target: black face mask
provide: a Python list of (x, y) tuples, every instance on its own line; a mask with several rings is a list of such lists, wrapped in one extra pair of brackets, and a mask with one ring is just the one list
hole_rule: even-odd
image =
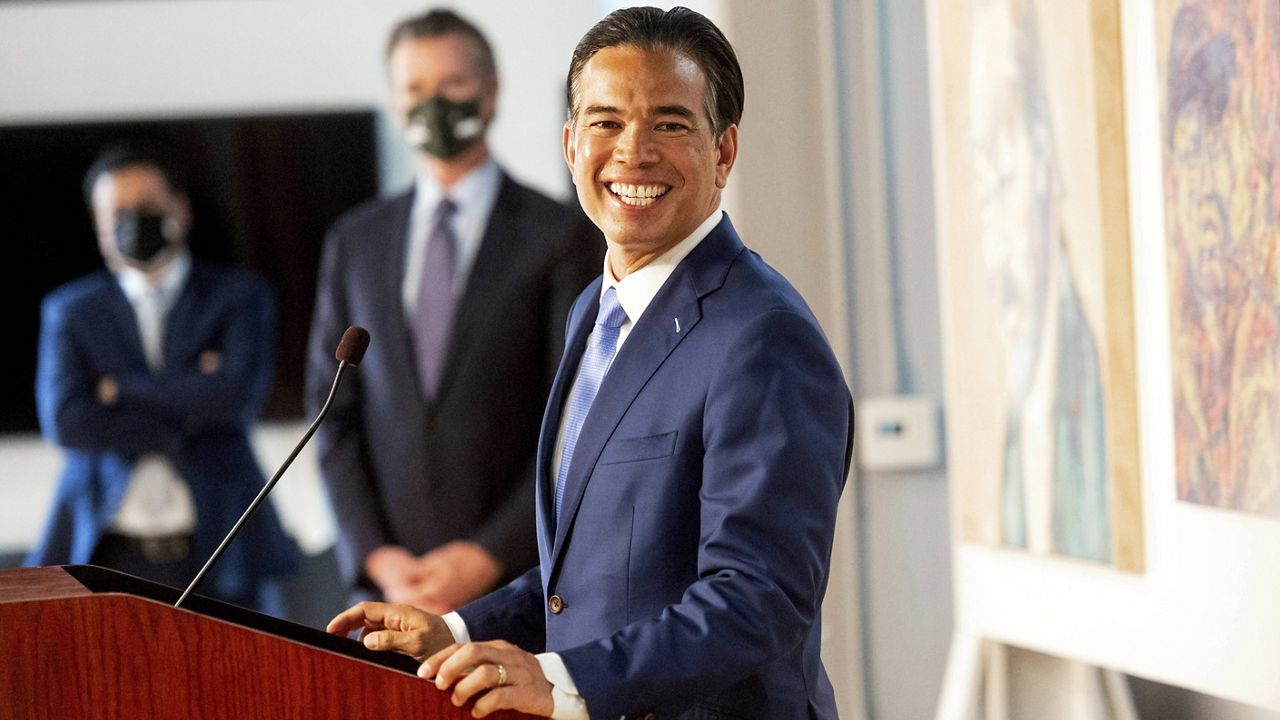
[(119, 213), (115, 230), (117, 248), (124, 257), (140, 263), (149, 263), (167, 247), (169, 243), (163, 231), (164, 216), (147, 211), (129, 211)]
[(408, 123), (404, 133), (407, 141), (415, 147), (439, 159), (446, 160), (456, 157), (474, 145), (481, 138), (484, 128), (484, 122), (480, 116), (479, 99), (456, 102), (438, 95), (430, 98), (411, 109), (408, 115)]

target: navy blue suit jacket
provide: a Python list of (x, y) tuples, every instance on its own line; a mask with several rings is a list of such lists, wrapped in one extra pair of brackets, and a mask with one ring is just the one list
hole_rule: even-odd
[[(147, 366), (133, 310), (113, 274), (103, 270), (71, 282), (48, 294), (42, 305), (36, 391), (39, 418), (44, 437), (64, 448), (66, 460), (46, 530), (28, 558), (29, 565), (87, 563), (122, 501), (135, 459), (146, 452), (163, 454), (190, 486), (197, 515), (192, 551), (196, 558), (208, 557), (266, 481), (251, 450), (248, 433), (271, 383), (274, 363), (274, 303), (267, 284), (247, 272), (210, 266), (197, 260), (165, 321), (163, 370), (152, 372)], [(270, 505), (255, 516), (212, 571), (201, 590), (215, 596), (243, 601), (254, 596), (261, 578), (290, 570), (297, 562), (297, 547), (283, 531)], [(95, 393), (99, 380), (109, 374), (119, 381), (119, 399), (113, 406), (102, 405)], [(220, 370), (210, 375), (198, 371), (198, 357), (207, 350), (221, 355)]]
[(307, 378), (309, 407), (317, 411), (328, 394), (334, 371), (333, 351), (348, 324), (367, 328), (372, 340), (358, 371), (344, 378), (327, 421), (316, 434), (321, 469), (340, 528), (338, 555), (345, 580), (372, 592), (375, 588), (362, 572), (366, 555), (383, 544), (401, 545), (418, 555), (453, 540), (466, 539), (479, 543), (505, 566), (510, 580), (537, 562), (533, 516), (533, 461), (542, 411), (563, 345), (563, 320), (576, 294), (600, 269), (605, 245), (585, 216), (504, 176), (465, 288), (456, 305), (451, 338), (438, 391), (431, 402), (424, 401), (415, 371), (412, 337), (401, 299), (412, 191), (355, 208), (336, 223), (326, 240), (311, 334)]
[[(837, 506), (852, 452), (853, 405), (836, 360), (814, 317), (790, 284), (741, 243), (727, 217), (676, 268), (620, 348), (583, 426), (568, 475), (560, 521), (553, 519), (549, 462), (565, 400), (598, 311), (599, 280), (578, 297), (569, 319), (568, 344), (545, 414), (538, 458), (537, 516), (541, 567), (459, 611), (474, 640), (508, 639), (528, 649), (559, 652), (594, 718), (604, 720), (653, 712), (659, 717), (835, 718), (834, 694), (820, 658), (820, 611), (827, 582)], [(554, 614), (547, 603), (554, 594), (562, 610)]]

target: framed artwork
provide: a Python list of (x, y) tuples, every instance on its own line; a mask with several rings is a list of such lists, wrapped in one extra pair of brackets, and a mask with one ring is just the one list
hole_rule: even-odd
[(1189, 502), (1280, 517), (1280, 155), (1280, 6), (1273, 0), (1155, 0), (1156, 12), (1166, 236), (1169, 278), (1175, 458), (1178, 498)]
[(1122, 73), (1118, 0), (935, 0), (936, 35), (935, 122), (943, 314), (947, 378), (948, 448), (955, 516), (961, 540), (1140, 571), (1143, 563), (1142, 530)]

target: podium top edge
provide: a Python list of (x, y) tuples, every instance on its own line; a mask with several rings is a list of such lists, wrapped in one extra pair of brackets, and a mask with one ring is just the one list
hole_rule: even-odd
[(0, 571), (0, 603), (24, 602), (84, 596), (94, 594), (75, 578), (61, 567), (40, 567), (9, 569)]
[[(89, 565), (57, 566), (0, 570), (0, 604), (75, 599), (91, 596), (125, 596), (171, 607), (182, 592), (178, 589), (105, 568)], [(409, 656), (391, 652), (379, 652), (367, 649), (359, 642), (204, 596), (193, 593), (180, 610), (237, 626), (377, 665), (409, 675), (416, 675), (419, 663)]]

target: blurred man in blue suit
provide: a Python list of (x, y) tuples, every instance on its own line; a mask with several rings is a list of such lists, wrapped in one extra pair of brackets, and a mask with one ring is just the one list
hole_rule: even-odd
[(744, 84), (732, 47), (711, 21), (687, 9), (631, 8), (617, 11), (591, 29), (576, 48), (569, 72), (570, 117), (564, 132), (565, 153), (582, 205), (609, 241), (603, 275), (580, 295), (570, 314), (566, 349), (545, 414), (538, 457), (537, 514), (540, 567), (450, 615), (437, 617), (406, 606), (363, 603), (334, 618), (332, 632), (362, 629), (366, 646), (398, 650), (426, 660), (418, 673), (451, 690), (456, 703), (475, 698), (478, 717), (504, 707), (555, 718), (835, 718), (834, 693), (820, 658), (820, 612), (828, 577), (837, 505), (851, 457), (852, 402), (838, 364), (815, 318), (790, 284), (744, 246), (719, 203), (736, 157)]
[[(212, 266), (192, 258), (185, 245), (191, 217), (189, 200), (159, 154), (120, 146), (104, 153), (86, 174), (85, 187), (106, 268), (54, 290), (43, 302), (36, 387), (39, 418), (44, 436), (65, 449), (66, 461), (45, 533), (28, 558), (28, 564), (94, 563), (174, 586), (186, 585), (265, 482), (250, 447), (249, 431), (270, 386), (274, 363), (275, 305), (268, 285), (246, 272)], [(213, 569), (201, 592), (245, 606), (274, 610), (276, 599), (264, 593), (265, 579), (288, 572), (297, 562), (297, 551), (270, 507), (263, 507)]]

